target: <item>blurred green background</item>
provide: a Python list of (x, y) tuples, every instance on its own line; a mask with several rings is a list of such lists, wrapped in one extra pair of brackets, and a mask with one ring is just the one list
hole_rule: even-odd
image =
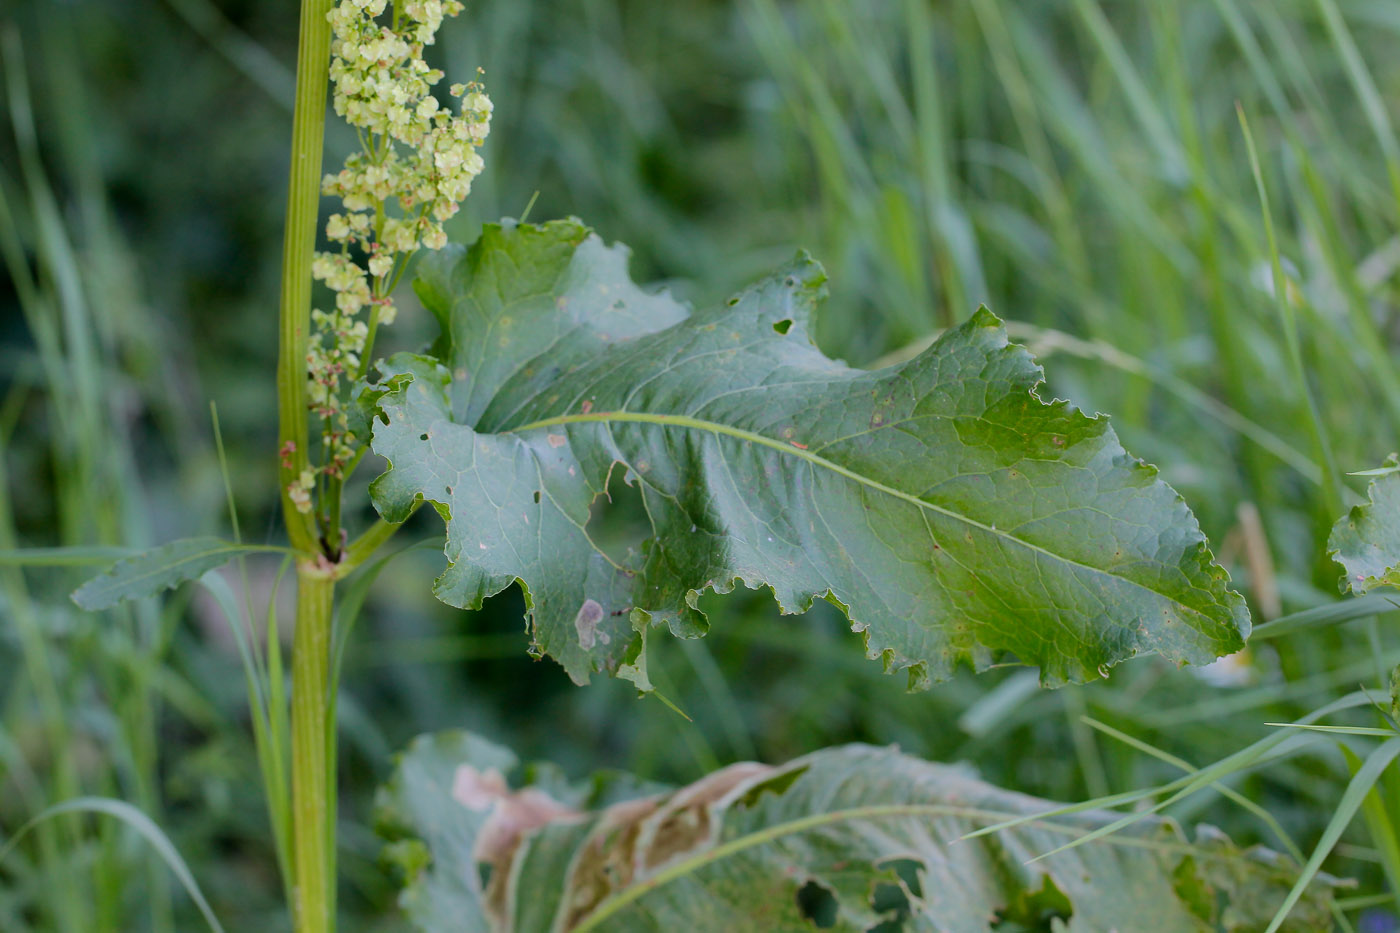
[[(1178, 0), (800, 0), (474, 0), (432, 52), (452, 83), (483, 67), (496, 110), (483, 174), (451, 232), (462, 241), (499, 216), (578, 216), (634, 250), (633, 277), (712, 303), (805, 247), (826, 264), (833, 286), (816, 331), (825, 352), (861, 366), (892, 358), (986, 303), (1043, 357), (1051, 395), (1109, 414), (1130, 451), (1158, 465), (1191, 505), (1259, 621), (1340, 599), (1325, 533), (1363, 485), (1341, 474), (1371, 468), (1400, 443), (1400, 288), (1399, 5), (1381, 0)], [(138, 546), (230, 527), (208, 405), (216, 403), (244, 537), (275, 543), (275, 320), (297, 4), (267, 0), (10, 0), (0, 12), (0, 259), (0, 547)], [(507, 592), (478, 614), (448, 610), (427, 593), (442, 560), (428, 547), (396, 561), (371, 592), (348, 663), (341, 706), (343, 929), (399, 929), (369, 818), (374, 788), (413, 734), (467, 726), (578, 776), (605, 766), (679, 783), (736, 759), (779, 760), (844, 740), (890, 743), (935, 760), (972, 762), (989, 780), (1036, 795), (1073, 800), (1168, 780), (1178, 768), (1087, 726), (1089, 715), (1199, 767), (1360, 685), (1380, 691), (1400, 655), (1394, 613), (1271, 640), (1206, 675), (1141, 658), (1086, 687), (1040, 692), (1034, 672), (1004, 669), (907, 696), (830, 610), (781, 619), (766, 593), (707, 598), (714, 632), (701, 643), (655, 642), (655, 682), (693, 721), (611, 682), (575, 689), (555, 665), (526, 658), (519, 595)], [(236, 650), (219, 609), (188, 591), (97, 616), (79, 613), (66, 595), (88, 570), (0, 565), (0, 829), (6, 837), (47, 804), (80, 793), (120, 796), (148, 813), (183, 853), (229, 930), (285, 928)], [(146, 843), (117, 822), (75, 819), (50, 824), (0, 862), (0, 930), (195, 929), (197, 916)], [(1333, 742), (1230, 780), (1307, 850), (1335, 809), (1349, 773)], [(1358, 824), (1326, 867), (1360, 880), (1351, 915), (1359, 931), (1397, 930), (1373, 842)], [(1206, 793), (1172, 809), (1185, 824), (1208, 819), (1243, 841), (1281, 842), (1257, 816)], [(1275, 302), (1260, 203), (1249, 168), (1237, 103), (1256, 139), (1289, 287)], [(388, 350), (427, 339), (427, 316), (402, 314)], [(272, 592), (275, 562), (248, 567), (255, 617)], [(332, 121), (326, 165), (336, 164), (354, 140)], [(417, 538), (441, 533), (421, 515)]]

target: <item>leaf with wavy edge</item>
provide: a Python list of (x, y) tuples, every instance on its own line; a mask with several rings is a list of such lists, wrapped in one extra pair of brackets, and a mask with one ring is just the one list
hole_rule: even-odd
[[(888, 671), (907, 670), (911, 688), (946, 678), (962, 662), (980, 669), (1010, 659), (1039, 666), (1045, 684), (1088, 680), (1122, 659), (1153, 650), (1179, 662), (1205, 663), (1241, 648), (1249, 618), (1179, 495), (1122, 448), (1106, 420), (1036, 396), (1042, 372), (985, 309), (909, 362), (869, 373), (826, 358), (809, 342), (808, 318), (824, 291), (824, 273), (805, 255), (716, 309), (693, 314), (667, 296), (644, 294), (626, 278), (624, 249), (605, 246), (578, 223), (490, 226), (473, 249), (430, 266), (418, 292), (449, 329), (438, 346), (446, 362), (402, 354), (384, 365), (372, 444), (392, 465), (370, 488), (377, 508), (390, 521), (402, 519), (419, 499), (433, 502), (448, 525), (448, 564), (434, 591), (452, 606), (471, 607), (518, 580), (525, 591), (535, 649), (556, 658), (577, 682), (602, 669), (646, 683), (641, 660), (644, 633), (658, 623), (685, 637), (707, 629), (696, 603), (702, 591), (769, 586), (784, 613), (804, 612), (820, 597), (840, 606)], [(654, 534), (635, 558), (615, 563), (589, 540), (589, 508), (616, 468), (640, 488)]]
[(117, 561), (109, 569), (87, 581), (72, 594), (73, 601), (85, 610), (99, 610), (109, 608), (125, 600), (148, 597), (187, 581), (195, 579), (243, 554), (258, 552), (286, 552), (285, 548), (239, 544), (212, 537), (198, 537), (176, 540)]
[[(621, 783), (615, 776), (574, 788), (553, 775), (513, 789), (507, 779), (518, 763), (510, 751), (463, 732), (417, 738), (379, 797), (379, 829), (395, 842), (387, 854), (405, 873), (401, 904), (416, 929), (429, 933), (674, 930), (772, 931), (813, 929), (798, 892), (825, 893), (835, 902), (824, 927), (859, 932), (893, 920), (899, 929), (955, 933), (1044, 927), (1052, 910), (1069, 933), (1151, 929), (1156, 933), (1262, 930), (1288, 892), (1298, 867), (1266, 849), (1242, 852), (1216, 830), (1202, 826), (1191, 844), (1172, 821), (1149, 816), (1118, 833), (1026, 863), (1112, 820), (1114, 815), (1099, 811), (1035, 820), (982, 837), (960, 838), (983, 826), (1050, 811), (1057, 805), (987, 785), (962, 768), (932, 764), (886, 748), (856, 745), (826, 749), (779, 766), (738, 763), (667, 794)], [(1283, 929), (1300, 931), (1330, 928), (1328, 883), (1312, 884)]]
[(1371, 473), (1379, 477), (1369, 484), (1367, 502), (1354, 507), (1335, 523), (1328, 540), (1329, 557), (1343, 565), (1346, 571), (1341, 581), (1341, 588), (1356, 595), (1363, 595), (1372, 589), (1384, 586), (1400, 587), (1400, 455), (1390, 454), (1381, 470)]

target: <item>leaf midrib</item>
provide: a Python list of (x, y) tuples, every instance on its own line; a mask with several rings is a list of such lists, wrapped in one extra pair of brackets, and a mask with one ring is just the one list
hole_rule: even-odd
[(1105, 569), (1092, 566), (1052, 551), (971, 517), (920, 498), (861, 474), (815, 453), (748, 430), (686, 415), (625, 411), (605, 411), (563, 415), (536, 421), (509, 429), (505, 433), (519, 433), (569, 424), (626, 422), (652, 424), (701, 430), (764, 446), (789, 456), (794, 456), (874, 490), (948, 517), (1061, 563), (1082, 569), (1090, 573), (1118, 580), (1168, 601), (1187, 613), (1214, 622), (1205, 613), (1145, 584)]

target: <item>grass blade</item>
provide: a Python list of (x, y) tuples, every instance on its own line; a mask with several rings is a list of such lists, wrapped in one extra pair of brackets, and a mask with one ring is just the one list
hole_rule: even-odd
[(1267, 929), (1265, 933), (1276, 933), (1309, 884), (1317, 874), (1323, 861), (1330, 852), (1384, 770), (1400, 753), (1400, 737), (1388, 741), (1375, 750), (1356, 773), (1338, 803), (1334, 814), (1306, 865)]
[(216, 933), (223, 933), (223, 929), (185, 861), (167, 835), (142, 811), (121, 800), (101, 797), (79, 797), (59, 803), (46, 809), (24, 824), (0, 849), (0, 862), (6, 857), (23, 837), (36, 827), (53, 818), (66, 814), (87, 812), (108, 815), (125, 823), (143, 837), (162, 858), (196, 905), (209, 927)]

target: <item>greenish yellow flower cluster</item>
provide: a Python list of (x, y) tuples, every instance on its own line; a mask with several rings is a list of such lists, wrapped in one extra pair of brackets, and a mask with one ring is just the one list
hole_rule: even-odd
[[(493, 105), (478, 82), (451, 86), (450, 95), (461, 100), (457, 113), (439, 103), (431, 91), (444, 75), (423, 61), (424, 46), (432, 44), (443, 20), (463, 11), (456, 0), (343, 0), (327, 15), (333, 31), (331, 75), (335, 111), (358, 131), (362, 149), (349, 157), (340, 173), (325, 176), (322, 192), (340, 198), (343, 210), (328, 217), (325, 234), (340, 250), (316, 253), (312, 273), (335, 293), (334, 309), (314, 311), (307, 357), (310, 409), (322, 420), (324, 461), (313, 474), (300, 476), (289, 491), (302, 512), (312, 510), (311, 491), (319, 474), (339, 481), (357, 454), (356, 438), (348, 431), (342, 386), (363, 377), (379, 324), (391, 324), (397, 312), (391, 295), (413, 254), (421, 247), (440, 249), (447, 243), (442, 223), (454, 215), (484, 165), (478, 151), (489, 130)], [(398, 203), (398, 217), (387, 212), (390, 201)], [(368, 307), (368, 321), (360, 315)]]

